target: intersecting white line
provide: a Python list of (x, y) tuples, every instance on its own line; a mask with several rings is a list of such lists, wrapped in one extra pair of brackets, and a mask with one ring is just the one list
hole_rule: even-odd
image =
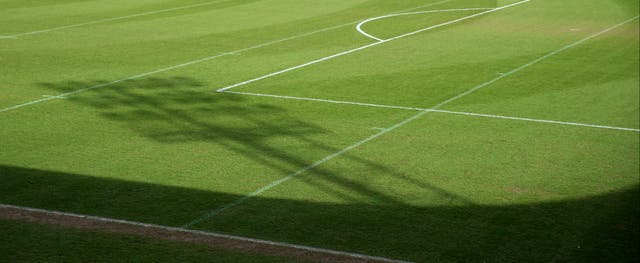
[[(56, 96), (70, 96), (79, 93), (99, 88), (105, 87), (122, 82), (156, 74), (204, 62), (226, 56), (232, 55), (280, 43), (316, 34), (329, 31), (358, 23), (360, 20), (329, 27), (277, 40), (271, 41), (245, 48), (227, 52), (223, 52), (215, 55), (164, 68), (127, 77), (113, 81), (88, 87), (65, 93), (59, 94)], [(34, 100), (0, 109), (0, 113), (13, 110), (51, 100), (55, 98), (43, 98), (41, 99)], [(429, 7), (453, 1), (454, 0), (444, 0), (440, 1), (407, 9), (398, 12), (404, 12)]]
[[(255, 191), (228, 204), (221, 206), (216, 209), (206, 213), (192, 221), (182, 226), (188, 228), (207, 220), (229, 209), (239, 205), (256, 196), (296, 177), (352, 150), (356, 148), (407, 124), (431, 112), (437, 112), (485, 117), (490, 117), (490, 115), (447, 111), (439, 110), (442, 107), (494, 83), (502, 79), (510, 76), (544, 60), (563, 51), (606, 33), (610, 31), (637, 19), (638, 16), (632, 18), (601, 31), (582, 39), (553, 51), (541, 57), (512, 70), (484, 83), (478, 85), (468, 90), (427, 109), (412, 108), (393, 106), (385, 106), (391, 108), (420, 110), (420, 112), (406, 119), (367, 138), (345, 148), (324, 158), (285, 177), (275, 181)], [(523, 120), (551, 123), (560, 123), (556, 121), (537, 120), (526, 118), (496, 116), (504, 119)], [(334, 103), (347, 104), (353, 104), (365, 106), (372, 106), (376, 104), (342, 102), (334, 101)], [(604, 126), (573, 123), (563, 123), (579, 126), (583, 126), (603, 128)], [(328, 100), (301, 98), (296, 99), (320, 101), (328, 102)], [(231, 91), (223, 90), (218, 90), (218, 92), (231, 93)], [(255, 94), (259, 96), (271, 96), (273, 95)], [(294, 97), (283, 97), (286, 98), (296, 98)], [(243, 93), (236, 92), (238, 95)], [(627, 130), (627, 128), (619, 128)], [(628, 129), (634, 131), (633, 129)]]
[(219, 92), (226, 91), (241, 86), (286, 73), (298, 69), (346, 55), (366, 49), (392, 41), (410, 36), (430, 30), (450, 25), (473, 18), (491, 13), (522, 4), (531, 1), (529, 0), (524, 0), (500, 7), (499, 7), (482, 12), (456, 19), (435, 25), (411, 32), (394, 37), (369, 44), (356, 48), (328, 56), (305, 63), (285, 69), (271, 73), (252, 79), (224, 87), (217, 90)]
[[(428, 110), (424, 110), (402, 121), (382, 130), (375, 134), (353, 144), (339, 151), (329, 155), (299, 170), (254, 191), (230, 203), (226, 204), (206, 213), (190, 222), (186, 223), (183, 227), (188, 228), (205, 221), (229, 209), (237, 206), (258, 195), (292, 179), (325, 163), (331, 160), (341, 156), (350, 151), (378, 138), (419, 118), (424, 115), (445, 105), (461, 97), (457, 96), (436, 105)], [(525, 0), (516, 3), (493, 9), (484, 13), (500, 10), (520, 4), (528, 2), (530, 0)], [(418, 30), (401, 36), (406, 36), (422, 32), (427, 30)], [(220, 89), (217, 92), (223, 92), (238, 85), (233, 85), (226, 88)], [(469, 17), (453, 20), (454, 21), (460, 21), (474, 16), (468, 16)], [(385, 42), (377, 42), (371, 45), (381, 44)], [(257, 81), (263, 78), (257, 78), (252, 81)], [(476, 86), (470, 90), (477, 90)], [(452, 24), (447, 22), (441, 25)], [(398, 39), (399, 37), (384, 41), (389, 41), (393, 39)], [(338, 54), (346, 54), (344, 51)], [(308, 62), (302, 65), (310, 65)], [(372, 46), (367, 44), (365, 47)], [(477, 13), (476, 16), (483, 13)], [(335, 57), (337, 54), (329, 57)], [(278, 71), (282, 73), (287, 71)], [(251, 82), (242, 82), (246, 84)], [(462, 94), (470, 94), (466, 92)], [(517, 72), (513, 71), (510, 74)], [(299, 68), (299, 66), (293, 68)]]
[[(231, 89), (268, 78), (334, 58), (384, 43), (399, 38), (442, 26), (450, 24), (455, 21), (461, 21), (466, 19), (512, 6), (530, 1), (526, 0), (516, 3), (458, 19), (388, 39), (377, 42), (357, 48), (312, 61), (246, 81), (240, 82), (217, 90), (217, 92), (222, 92), (249, 95), (257, 96), (286, 98), (290, 99), (305, 100), (327, 102), (339, 104), (349, 104), (365, 106), (404, 109), (436, 112), (435, 109), (458, 99), (496, 82), (513, 74), (556, 55), (566, 50), (609, 32), (617, 28), (633, 21), (637, 20), (640, 16), (636, 16), (565, 46), (544, 55), (532, 61), (505, 73), (501, 73), (498, 77), (477, 86), (445, 101), (429, 109), (409, 107), (385, 105), (356, 102), (340, 101), (310, 98), (306, 98), (256, 93), (230, 91)], [(574, 122), (568, 122), (520, 117), (515, 117), (475, 113), (447, 111), (438, 110), (437, 112), (471, 116), (486, 117), (546, 123), (560, 124), (596, 128), (639, 132), (639, 129), (620, 127), (580, 123)]]

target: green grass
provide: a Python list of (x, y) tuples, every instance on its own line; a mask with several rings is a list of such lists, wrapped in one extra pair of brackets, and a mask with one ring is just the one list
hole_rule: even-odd
[[(321, 1), (268, 0), (237, 0), (27, 35), (20, 33), (200, 3), (196, 1), (28, 1), (0, 0), (0, 35), (18, 35), (17, 39), (0, 39), (0, 109), (57, 94), (61, 94), (277, 40), (283, 41), (134, 79), (0, 113), (0, 203), (26, 206), (174, 226), (181, 226), (380, 132), (415, 115), (417, 111), (218, 93), (214, 90), (374, 42), (355, 31), (356, 21), (438, 2), (430, 1), (335, 0)], [(516, 261), (623, 262), (640, 260), (639, 186), (640, 142), (639, 132), (446, 114), (433, 111), (303, 173), (259, 195), (193, 226), (197, 229), (421, 262), (511, 262)], [(236, 91), (410, 107), (428, 108), (552, 52), (638, 15), (638, 0), (532, 0), (521, 5), (393, 41), (232, 89)], [(639, 24), (637, 19), (530, 66), (440, 108), (447, 110), (639, 129)], [(40, 259), (63, 250), (56, 260), (100, 260), (112, 250), (131, 260), (172, 261), (176, 255), (193, 254), (193, 261), (225, 253), (195, 247), (134, 238), (105, 235), (2, 221), (2, 236), (19, 236), (20, 242), (1, 241), (20, 259)], [(464, 11), (395, 17), (371, 22), (362, 28), (379, 37), (388, 38), (480, 12)], [(511, 0), (454, 0), (413, 11), (478, 7), (497, 7), (516, 2)], [(91, 247), (79, 254), (65, 248), (94, 240), (108, 248)], [(31, 249), (30, 242), (43, 234), (52, 238)], [(152, 256), (136, 259), (130, 244)], [(229, 255), (229, 261), (246, 260), (240, 255)], [(304, 34), (339, 25), (343, 26), (308, 35)], [(247, 261), (271, 259), (248, 255)]]

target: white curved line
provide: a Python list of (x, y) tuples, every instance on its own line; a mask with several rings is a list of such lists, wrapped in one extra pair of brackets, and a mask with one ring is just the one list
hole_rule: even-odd
[(452, 9), (434, 10), (420, 11), (414, 12), (398, 13), (381, 16), (369, 18), (359, 23), (356, 27), (357, 31), (365, 36), (380, 42), (385, 41), (382, 39), (374, 36), (364, 31), (361, 27), (365, 24), (372, 21), (393, 17), (400, 16), (417, 14), (432, 13), (446, 12), (467, 11), (475, 11), (490, 10), (494, 8), (464, 8), (462, 9)]

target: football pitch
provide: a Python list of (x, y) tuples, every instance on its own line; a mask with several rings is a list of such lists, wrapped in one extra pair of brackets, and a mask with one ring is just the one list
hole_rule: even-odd
[[(640, 77), (639, 0), (165, 0), (0, 0), (0, 256), (0, 261), (156, 261), (273, 262), (307, 261), (514, 262), (627, 262), (640, 260)], [(84, 217), (93, 220), (202, 235), (218, 235), (316, 253), (342, 256), (337, 258), (246, 248), (83, 227), (81, 222), (51, 223), (56, 216)], [(39, 213), (40, 219), (12, 217), (7, 210)]]

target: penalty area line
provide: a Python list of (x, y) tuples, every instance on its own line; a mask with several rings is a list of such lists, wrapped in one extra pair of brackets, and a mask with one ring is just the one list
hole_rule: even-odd
[(458, 115), (491, 118), (522, 121), (553, 124), (574, 126), (594, 128), (636, 132), (640, 132), (640, 129), (592, 124), (551, 120), (522, 117), (507, 116), (478, 113), (443, 110), (423, 108), (399, 106), (380, 104), (358, 102), (346, 101), (301, 97), (276, 95), (270, 94), (254, 93), (231, 91), (224, 91), (220, 93), (224, 93), (263, 97), (267, 97), (293, 100), (310, 101), (337, 104), (352, 105), (359, 106), (393, 109), (417, 111), (428, 111), (438, 113)]
[[(640, 16), (635, 16), (617, 24), (550, 52), (542, 56), (509, 71), (501, 74), (497, 77), (474, 87), (433, 107), (429, 109), (366, 103), (328, 100), (324, 99), (308, 98), (264, 94), (232, 91), (227, 90), (229, 89), (268, 77), (280, 72), (285, 73), (282, 71), (276, 72), (256, 79), (235, 84), (224, 89), (219, 89), (218, 92), (231, 93), (237, 94), (290, 99), (324, 102), (339, 104), (348, 104), (364, 106), (401, 109), (410, 110), (427, 111), (481, 117), (486, 117), (515, 120), (555, 124), (617, 130), (639, 132), (639, 129), (620, 127), (559, 121), (529, 118), (523, 117), (515, 117), (495, 115), (476, 113), (435, 110), (442, 106), (488, 86), (502, 79), (510, 76), (576, 46), (607, 33), (633, 21), (637, 20)], [(385, 42), (377, 42), (364, 47), (380, 44)], [(310, 62), (296, 67), (298, 67), (309, 64)]]

